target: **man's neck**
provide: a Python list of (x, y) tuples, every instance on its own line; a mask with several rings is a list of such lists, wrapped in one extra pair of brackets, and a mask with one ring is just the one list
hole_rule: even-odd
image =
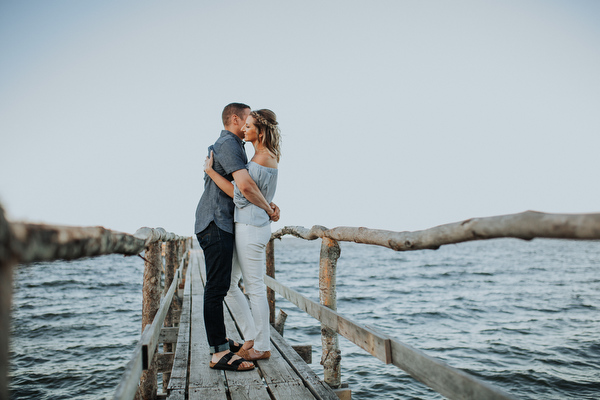
[(244, 137), (243, 132), (236, 133), (237, 129), (235, 127), (229, 126), (225, 126), (224, 129), (229, 131), (230, 132), (231, 132), (243, 141)]

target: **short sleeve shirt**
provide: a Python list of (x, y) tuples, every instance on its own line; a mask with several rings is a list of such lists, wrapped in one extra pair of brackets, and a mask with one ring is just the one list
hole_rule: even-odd
[[(235, 206), (232, 199), (216, 185), (212, 179), (206, 174), (204, 174), (204, 191), (196, 209), (195, 234), (203, 231), (213, 220), (219, 228), (230, 233), (234, 234), (234, 223), (233, 218)], [(214, 159), (213, 169), (218, 173), (230, 181), (233, 181), (233, 172), (246, 168), (247, 160), (247, 156), (244, 147), (244, 142), (238, 137), (230, 131), (222, 130), (219, 138), (213, 145), (208, 147), (208, 155), (213, 149)]]

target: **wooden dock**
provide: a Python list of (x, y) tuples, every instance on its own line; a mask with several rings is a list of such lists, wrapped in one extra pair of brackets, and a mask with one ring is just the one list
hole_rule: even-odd
[[(42, 261), (67, 260), (110, 254), (139, 255), (145, 260), (142, 317), (142, 335), (116, 387), (113, 400), (154, 399), (328, 399), (349, 398), (350, 391), (336, 388), (341, 387), (340, 358), (337, 335), (341, 335), (386, 364), (393, 364), (446, 398), (474, 400), (506, 400), (515, 398), (509, 394), (372, 328), (346, 318), (336, 311), (336, 264), (340, 254), (338, 240), (387, 247), (397, 251), (436, 249), (443, 245), (468, 241), (507, 237), (529, 240), (537, 237), (579, 240), (600, 240), (600, 214), (547, 214), (530, 211), (519, 214), (473, 219), (414, 232), (395, 232), (347, 227), (328, 229), (318, 225), (308, 229), (301, 227), (286, 227), (272, 234), (266, 253), (267, 259), (265, 282), (269, 290), (272, 324), (275, 310), (274, 291), (316, 319), (321, 324), (324, 383), (272, 327), (272, 355), (270, 359), (257, 361), (255, 370), (242, 372), (211, 370), (208, 365), (210, 357), (203, 321), (203, 280), (204, 260), (195, 238), (178, 236), (161, 228), (141, 228), (133, 235), (108, 230), (101, 227), (76, 227), (7, 222), (0, 207), (0, 288), (0, 360), (0, 399), (8, 398), (8, 337), (12, 296), (12, 270), (15, 265)], [(319, 304), (274, 279), (274, 240), (290, 235), (307, 240), (322, 239), (319, 269)], [(230, 313), (226, 308), (226, 326), (229, 337), (240, 342), (242, 338)], [(163, 388), (157, 389), (157, 373), (162, 373)], [(161, 353), (158, 343), (163, 343)]]
[[(257, 368), (251, 371), (238, 372), (214, 370), (209, 367), (210, 354), (205, 331), (203, 316), (203, 281), (201, 272), (204, 267), (204, 260), (201, 250), (192, 249), (186, 275), (182, 309), (173, 366), (167, 391), (167, 399), (177, 400), (190, 399), (262, 399), (266, 400), (277, 399), (338, 399), (336, 393), (318, 377), (297, 353), (279, 334), (275, 329), (271, 328), (272, 355), (270, 359), (255, 361)], [(225, 318), (227, 332), (230, 338), (238, 341), (243, 340), (229, 311), (226, 307)]]

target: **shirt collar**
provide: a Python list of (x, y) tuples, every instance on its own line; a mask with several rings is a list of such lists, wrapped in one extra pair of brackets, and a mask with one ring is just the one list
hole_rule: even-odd
[(247, 143), (245, 142), (236, 135), (230, 131), (226, 130), (222, 130), (221, 133), (221, 137), (223, 137), (229, 135), (233, 136), (237, 141), (237, 142), (243, 146)]

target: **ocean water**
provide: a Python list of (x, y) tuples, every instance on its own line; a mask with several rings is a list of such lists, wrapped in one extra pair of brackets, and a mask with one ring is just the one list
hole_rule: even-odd
[[(386, 248), (341, 242), (341, 255), (337, 268), (338, 311), (356, 322), (367, 325), (504, 390), (520, 399), (600, 399), (600, 242), (587, 242), (539, 239), (527, 242), (514, 239), (498, 239), (444, 246), (434, 251), (395, 252)], [(114, 255), (69, 262), (41, 263), (17, 267), (15, 273), (11, 351), (11, 399), (97, 399), (110, 398), (140, 335), (143, 261), (139, 258)], [(386, 365), (340, 336), (342, 355), (342, 380), (349, 385), (355, 399), (440, 399), (444, 398), (392, 365)], [(286, 238), (275, 243), (276, 279), (318, 302), (318, 269), (320, 242)], [(320, 374), (320, 324), (277, 295), (277, 306), (288, 313), (284, 336), (291, 344), (311, 344), (313, 348), (313, 369)]]

